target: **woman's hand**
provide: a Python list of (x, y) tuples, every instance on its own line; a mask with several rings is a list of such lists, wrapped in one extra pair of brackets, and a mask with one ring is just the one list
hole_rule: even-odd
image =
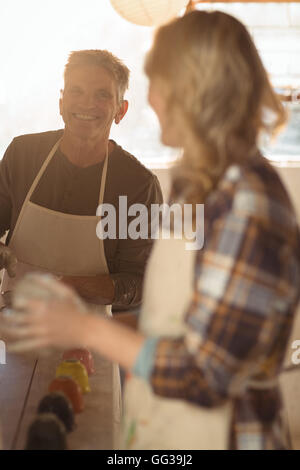
[(19, 352), (41, 349), (50, 347), (67, 348), (82, 346), (84, 325), (87, 309), (73, 290), (48, 275), (29, 274), (18, 283), (13, 293), (12, 306), (12, 313), (3, 314), (0, 323), (0, 334), (8, 343), (8, 351)]
[(30, 274), (26, 276), (17, 284), (13, 294), (12, 303), (13, 309), (12, 313), (2, 314), (0, 321), (0, 335), (8, 344), (8, 351), (15, 352), (22, 352), (46, 349), (50, 347), (62, 348), (84, 347), (97, 352), (113, 362), (117, 362), (126, 369), (131, 370), (145, 339), (142, 334), (106, 318), (100, 315), (88, 314), (88, 308), (71, 288), (59, 282), (49, 275)]

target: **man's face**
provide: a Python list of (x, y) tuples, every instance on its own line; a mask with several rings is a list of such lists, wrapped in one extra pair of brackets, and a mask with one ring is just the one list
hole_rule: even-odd
[(60, 102), (60, 113), (64, 120), (66, 129), (72, 134), (85, 140), (101, 140), (109, 137), (110, 129), (113, 121), (119, 122), (125, 114), (123, 107), (124, 103), (120, 105), (118, 98), (118, 91), (115, 81), (109, 72), (103, 67), (91, 65), (86, 65), (82, 66), (74, 66), (69, 72), (66, 78), (65, 85)]

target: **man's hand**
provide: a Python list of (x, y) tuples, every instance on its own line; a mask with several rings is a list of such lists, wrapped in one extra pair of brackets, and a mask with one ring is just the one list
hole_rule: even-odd
[(15, 277), (16, 275), (17, 259), (12, 250), (11, 249), (0, 242), (0, 269), (6, 269), (10, 277)]
[(95, 276), (64, 276), (60, 278), (61, 281), (71, 287), (87, 302), (102, 305), (108, 305), (112, 303), (114, 298), (114, 283), (109, 275), (99, 275)]
[(138, 316), (135, 314), (131, 312), (127, 312), (123, 313), (114, 313), (112, 317), (120, 323), (132, 329), (137, 330), (138, 328)]

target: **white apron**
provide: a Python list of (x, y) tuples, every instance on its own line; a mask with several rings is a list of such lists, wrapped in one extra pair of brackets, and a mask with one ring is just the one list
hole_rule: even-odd
[[(147, 382), (135, 376), (130, 376), (126, 381), (126, 386), (124, 396), (124, 413), (122, 431), (121, 448), (128, 449), (226, 449), (228, 446), (232, 407), (230, 402), (219, 407), (210, 409), (194, 405), (182, 400), (155, 396)], [(194, 264), (196, 251), (189, 251), (185, 249), (186, 239), (175, 239), (165, 240), (161, 238), (155, 242), (146, 271), (143, 304), (140, 320), (140, 331), (149, 336), (164, 336), (175, 338), (184, 335), (186, 331), (184, 320), (184, 315), (193, 295)]]
[[(50, 152), (37, 175), (25, 199), (8, 246), (13, 250), (18, 260), (16, 277), (10, 278), (5, 270), (1, 287), (1, 293), (12, 290), (15, 284), (27, 272), (50, 272), (55, 275), (76, 276), (92, 276), (109, 273), (105, 255), (103, 240), (99, 239), (96, 234), (96, 227), (101, 218), (97, 216), (85, 216), (73, 215), (51, 210), (31, 202), (31, 197), (47, 167), (59, 146), (61, 139), (59, 139)], [(120, 421), (121, 403), (119, 369), (117, 365), (113, 365), (112, 369), (115, 406), (115, 423), (117, 428)], [(106, 155), (103, 168), (99, 194), (99, 205), (103, 203), (108, 163), (108, 155)], [(97, 305), (95, 307), (99, 313), (111, 315), (111, 305)]]
[[(92, 276), (109, 273), (106, 261), (103, 241), (96, 236), (96, 227), (101, 217), (93, 216), (85, 216), (73, 215), (51, 210), (31, 202), (31, 197), (48, 165), (60, 145), (61, 138), (51, 150), (36, 177), (25, 199), (10, 241), (9, 245), (18, 259), (17, 274), (15, 278), (10, 278), (5, 270), (1, 288), (1, 292), (11, 291), (16, 282), (28, 271), (43, 271), (50, 272), (55, 275), (76, 276)], [(103, 201), (107, 170), (108, 158), (106, 157), (103, 168), (99, 198), (99, 206)], [(99, 306), (99, 312), (110, 313), (112, 306)]]

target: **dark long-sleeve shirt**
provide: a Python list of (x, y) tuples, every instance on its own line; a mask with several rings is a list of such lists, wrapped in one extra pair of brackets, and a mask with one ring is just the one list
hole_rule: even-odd
[[(63, 131), (59, 130), (16, 137), (9, 146), (0, 164), (0, 237), (8, 230), (7, 244), (10, 239), (25, 198), (38, 172), (51, 149), (62, 135)], [(59, 149), (50, 162), (31, 198), (32, 202), (53, 210), (76, 215), (96, 215), (98, 204), (103, 162), (98, 163), (84, 168), (73, 165)], [(133, 156), (116, 144), (114, 149), (109, 156), (107, 177), (104, 196), (104, 202), (115, 206), (118, 219), (119, 196), (127, 196), (128, 207), (136, 202), (146, 205), (148, 209), (152, 203), (162, 204), (162, 194), (158, 179)], [(152, 246), (152, 239), (118, 239), (118, 232), (116, 239), (104, 239), (104, 245), (105, 253), (110, 273), (115, 283), (115, 292), (114, 305), (127, 307), (138, 304), (141, 299), (142, 283), (145, 266)]]

